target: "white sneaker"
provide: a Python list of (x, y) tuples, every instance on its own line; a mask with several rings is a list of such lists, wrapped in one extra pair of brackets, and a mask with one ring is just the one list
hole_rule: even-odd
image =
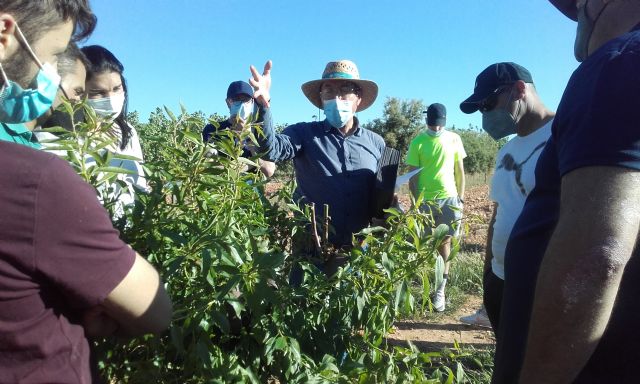
[(436, 293), (432, 302), (432, 305), (435, 311), (439, 312), (443, 312), (445, 310), (446, 302), (445, 294), (444, 289), (437, 289)]
[(484, 307), (482, 307), (472, 315), (464, 316), (460, 318), (460, 322), (470, 325), (491, 328), (491, 324), (487, 315), (486, 311)]

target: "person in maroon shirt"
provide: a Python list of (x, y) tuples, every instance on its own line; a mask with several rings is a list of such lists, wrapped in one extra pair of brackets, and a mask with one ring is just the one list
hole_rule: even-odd
[[(0, 383), (90, 383), (92, 379), (88, 338), (95, 336), (134, 335), (162, 331), (168, 327), (172, 315), (171, 303), (156, 270), (120, 239), (105, 210), (99, 203), (94, 189), (80, 179), (66, 162), (53, 155), (13, 143), (0, 141), (0, 278)], [(3, 0), (0, 4), (0, 61), (3, 76), (0, 80), (0, 123), (13, 122), (16, 116), (33, 116), (38, 103), (26, 102), (30, 96), (20, 91), (15, 84), (27, 89), (40, 70), (38, 59), (55, 67), (57, 55), (64, 51), (73, 33), (77, 37), (87, 37), (91, 32), (96, 22), (86, 0)], [(17, 100), (25, 109), (17, 114), (14, 106)], [(34, 52), (25, 52), (27, 40)]]

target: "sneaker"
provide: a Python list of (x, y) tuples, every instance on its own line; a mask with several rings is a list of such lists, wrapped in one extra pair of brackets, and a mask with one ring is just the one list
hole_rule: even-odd
[(443, 312), (445, 309), (445, 305), (446, 301), (444, 289), (437, 289), (436, 293), (432, 302), (432, 305), (435, 311), (439, 312)]
[(482, 307), (472, 315), (464, 316), (460, 318), (460, 322), (470, 325), (488, 328), (491, 328), (491, 324), (487, 315), (486, 311), (484, 307)]

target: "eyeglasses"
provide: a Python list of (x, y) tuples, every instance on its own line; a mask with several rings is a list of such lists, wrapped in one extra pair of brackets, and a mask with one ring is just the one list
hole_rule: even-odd
[(238, 95), (231, 98), (230, 97), (231, 102), (240, 102), (245, 103), (253, 99), (250, 96), (241, 94), (243, 95)]
[(330, 84), (323, 84), (320, 93), (321, 98), (325, 100), (329, 100), (338, 97), (346, 99), (351, 97), (354, 95), (359, 95), (361, 89), (354, 84), (348, 83), (342, 85), (338, 87), (334, 85)]
[(487, 97), (483, 100), (478, 103), (478, 110), (483, 113), (488, 112), (492, 110), (496, 107), (498, 103), (499, 95), (509, 88), (503, 86), (496, 89)]

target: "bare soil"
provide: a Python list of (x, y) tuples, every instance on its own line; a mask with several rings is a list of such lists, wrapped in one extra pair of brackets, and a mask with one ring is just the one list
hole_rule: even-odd
[[(410, 341), (422, 351), (438, 351), (445, 347), (452, 347), (455, 341), (466, 346), (472, 346), (477, 349), (489, 349), (495, 345), (495, 338), (493, 332), (488, 328), (467, 325), (460, 322), (460, 317), (472, 314), (482, 305), (482, 299), (478, 296), (469, 295), (464, 303), (453, 312), (446, 310), (442, 313), (435, 314), (423, 319), (395, 321), (395, 332), (389, 335), (388, 339), (392, 345), (406, 345), (406, 341)], [(464, 213), (466, 229), (462, 245), (463, 250), (484, 254), (486, 243), (488, 225), (492, 214), (493, 206), (488, 196), (489, 190), (488, 185), (480, 185), (467, 190), (465, 194), (465, 199)], [(409, 196), (400, 196), (400, 201), (403, 206), (408, 207), (410, 203)]]

